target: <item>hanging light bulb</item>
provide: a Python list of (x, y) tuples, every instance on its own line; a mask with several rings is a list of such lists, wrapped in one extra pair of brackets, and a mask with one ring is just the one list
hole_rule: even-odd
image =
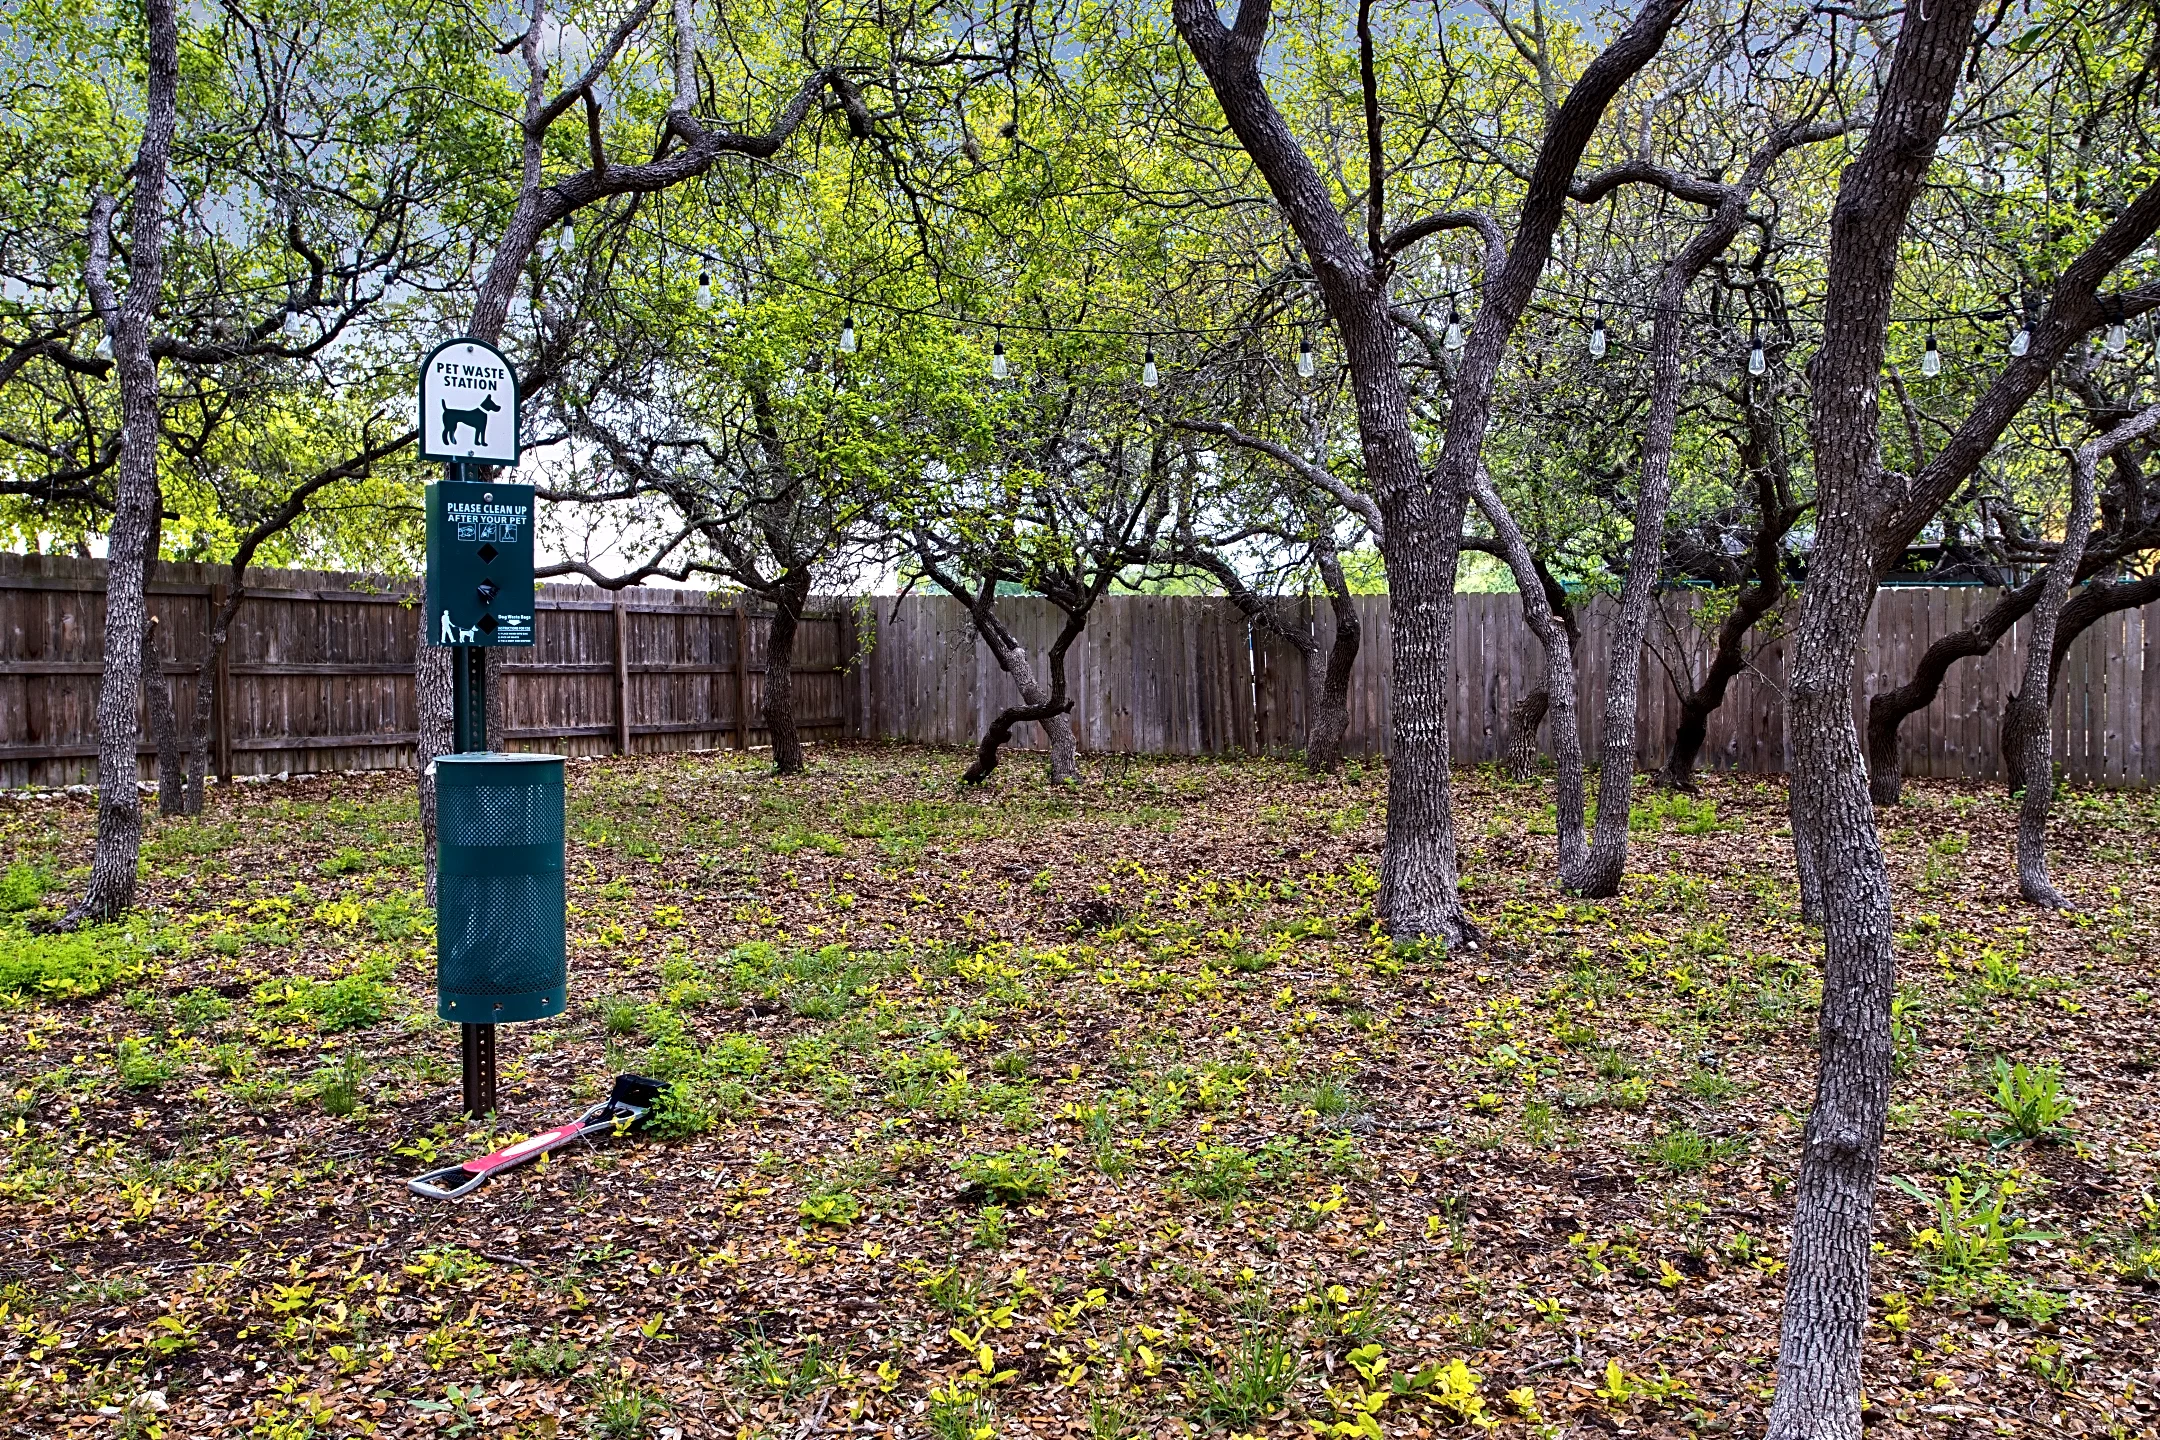
[(559, 245), (562, 252), (566, 253), (573, 252), (576, 244), (575, 223), (574, 218), (566, 218), (561, 226)]
[(2106, 334), (2105, 347), (2107, 354), (2118, 359), (2125, 354), (2127, 346), (2127, 330), (2124, 322), (2118, 318), (2112, 322)]
[(2031, 338), (2029, 328), (2021, 325), (2013, 337), (2009, 345), (2009, 354), (2013, 357), (2022, 357), (2029, 352)]
[(844, 320), (839, 339), (838, 350), (844, 354), (852, 354), (856, 352), (858, 343), (856, 331), (852, 315), (848, 315)]
[(300, 338), (302, 327), (298, 311), (288, 311), (283, 320), (282, 329), (283, 336), (290, 341)]
[(1008, 377), (1008, 362), (1005, 349), (1001, 339), (994, 343), (990, 366), (991, 379), (1002, 381)]
[(1451, 306), (1448, 324), (1444, 339), (1445, 348), (1451, 352), (1461, 350), (1465, 344), (1463, 331), (1459, 316), (1455, 309)]
[(696, 303), (701, 310), (709, 310), (713, 303), (713, 295), (709, 273), (700, 272), (696, 294)]
[(1145, 353), (1141, 376), (1141, 382), (1145, 387), (1154, 388), (1160, 383), (1155, 353), (1150, 347)]
[(1602, 359), (1606, 354), (1608, 345), (1606, 328), (1601, 316), (1593, 321), (1588, 343), (1588, 352), (1592, 359)]
[(1312, 378), (1316, 372), (1316, 363), (1313, 349), (1309, 338), (1301, 339), (1296, 365), (1298, 375), (1302, 378)]
[(97, 357), (103, 359), (110, 359), (112, 355), (112, 345), (110, 331), (107, 330), (101, 333), (94, 352)]
[(1767, 371), (1767, 362), (1765, 349), (1758, 336), (1751, 335), (1751, 346), (1748, 359), (1748, 373), (1752, 376), (1761, 376)]
[(1921, 362), (1921, 374), (1927, 378), (1936, 378), (1941, 372), (1941, 356), (1935, 335), (1931, 333), (1927, 336), (1926, 345)]

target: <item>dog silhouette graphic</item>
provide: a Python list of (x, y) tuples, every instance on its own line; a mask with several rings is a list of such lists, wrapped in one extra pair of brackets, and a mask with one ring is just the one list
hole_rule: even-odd
[(473, 444), (486, 445), (489, 416), (501, 409), (490, 394), (477, 409), (454, 409), (445, 405), (441, 413), (441, 444), (448, 445), (456, 443), (456, 433), (462, 427), (470, 427), (473, 432)]
[(446, 645), (465, 644), (472, 644), (476, 642), (477, 627), (460, 627), (453, 625), (448, 612), (444, 610), (440, 617), (440, 644)]

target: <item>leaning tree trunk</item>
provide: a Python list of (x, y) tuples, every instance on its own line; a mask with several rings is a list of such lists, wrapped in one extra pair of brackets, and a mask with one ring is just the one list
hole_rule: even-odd
[(1901, 728), (1906, 719), (1932, 705), (1950, 669), (1958, 660), (1986, 655), (2036, 604), (2041, 594), (2041, 578), (2037, 577), (2007, 592), (1974, 622), (1931, 643), (1916, 664), (1912, 676), (1902, 686), (1870, 696), (1867, 717), (1868, 782), (1873, 803), (1887, 807), (1899, 803), (1902, 787)]
[[(1005, 707), (991, 722), (978, 744), (977, 757), (962, 777), (963, 785), (981, 784), (995, 771), (1002, 750), (1019, 724), (1041, 723), (1052, 740), (1050, 778), (1058, 784), (1077, 779), (1077, 759), (1072, 749), (1065, 656), (1083, 630), (1095, 596), (1089, 596), (1088, 603), (1067, 612), (1064, 624), (1047, 653), (1048, 686), (1039, 681), (1018, 642), (988, 610), (988, 589), (974, 613), (978, 629), (1022, 692), (1023, 705)], [(1058, 746), (1059, 722), (1063, 722), (1066, 770), (1061, 775)]]
[(805, 760), (798, 725), (793, 678), (794, 650), (801, 617), (808, 601), (813, 576), (807, 568), (792, 570), (782, 576), (772, 595), (776, 607), (768, 634), (765, 674), (764, 713), (777, 775), (792, 775), (804, 772)]
[(2090, 467), (2073, 460), (2072, 500), (2063, 543), (2045, 571), (2042, 593), (2034, 609), (2027, 656), (2019, 691), (2005, 711), (2006, 749), (2014, 723), (2018, 733), (2014, 752), (2019, 756), (2024, 788), (2016, 834), (2015, 856), (2021, 898), (2039, 908), (2062, 911), (2075, 908), (2049, 881), (2045, 853), (2045, 834), (2054, 786), (2049, 712), (2051, 692), (2050, 660), (2057, 626), (2095, 507)]
[[(1754, 559), (1755, 583), (1742, 589), (1719, 629), (1716, 649), (1701, 681), (1679, 696), (1679, 715), (1665, 764), (1655, 777), (1659, 783), (1690, 794), (1696, 790), (1695, 770), (1707, 736), (1708, 721), (1724, 703), (1731, 682), (1747, 668), (1746, 638), (1756, 624), (1776, 606), (1785, 592), (1780, 543), (1798, 511), (1789, 507), (1776, 515), (1766, 510), (1759, 522)], [(1776, 503), (1765, 484), (1763, 504)]]
[(2082, 446), (2071, 455), (2071, 502), (2061, 545), (2045, 571), (2042, 592), (2035, 609), (2020, 692), (2013, 705), (2024, 711), (2020, 749), (2025, 782), (2015, 849), (2021, 897), (2044, 909), (2067, 910), (2074, 908), (2049, 881), (2045, 853), (2045, 834), (2054, 783), (2048, 719), (2053, 682), (2059, 665), (2058, 626), (2069, 597), (2070, 587), (2081, 565), (2097, 502), (2095, 472), (2101, 456), (2151, 431), (2160, 420), (2160, 405), (2156, 405)]
[(121, 429), (113, 524), (109, 533), (103, 680), (97, 705), (99, 802), (96, 840), (89, 884), (67, 918), (75, 924), (114, 921), (133, 907), (141, 833), (140, 797), (137, 788), (138, 705), (142, 691), (146, 599), (145, 548), (160, 506), (157, 464), (159, 429), (157, 365), (150, 352), (149, 331), (162, 286), (166, 183), (177, 112), (178, 26), (173, 0), (144, 0), (147, 42), (145, 125), (130, 175), (134, 187), (129, 224), (128, 282), (124, 298), (116, 304), (109, 277), (110, 225), (117, 204), (101, 194), (91, 205), (88, 282), (95, 308), (108, 322), (120, 393)]
[(1349, 722), (1347, 698), (1352, 671), (1362, 642), (1362, 626), (1334, 547), (1316, 547), (1318, 566), (1328, 593), (1334, 628), (1333, 640), (1322, 660), (1317, 641), (1305, 651), (1308, 696), (1305, 759), (1309, 773), (1331, 774), (1341, 762)]
[[(2066, 603), (2056, 628), (2047, 678), (2049, 694), (2052, 698), (2067, 651), (2085, 631), (2100, 620), (2119, 611), (2141, 607), (2160, 598), (2160, 569), (2129, 581), (2087, 583)], [(2001, 748), (2007, 792), (2015, 796), (2025, 790), (2024, 751), (2027, 726), (2035, 721), (2032, 713), (2015, 695), (2006, 707), (2001, 737)], [(2081, 571), (2092, 570), (2090, 550)], [(2052, 705), (2052, 701), (2040, 708), (2041, 718)]]
[[(1494, 544), (1516, 578), (1526, 622), (1543, 645), (1546, 666), (1544, 686), (1518, 704), (1511, 717), (1517, 737), (1510, 742), (1526, 751), (1518, 778), (1527, 778), (1536, 765), (1536, 722), (1549, 717), (1555, 770), (1555, 812), (1558, 873), (1562, 886), (1571, 886), (1588, 850), (1584, 834), (1585, 794), (1580, 729), (1576, 709), (1577, 674), (1574, 656), (1581, 637), (1562, 590), (1532, 554), (1515, 518), (1504, 503), (1482, 465), (1472, 475), (1473, 497), (1494, 532)], [(1536, 719), (1530, 719), (1524, 709), (1535, 702)]]
[(980, 776), (985, 779), (995, 764), (994, 754), (1009, 740), (1013, 727), (1031, 721), (1041, 725), (1048, 748), (1047, 776), (1054, 785), (1075, 782), (1079, 777), (1076, 740), (1071, 721), (1070, 702), (1052, 706), (1054, 686), (1039, 679), (1023, 647), (1007, 636), (1005, 644), (992, 643), (993, 654), (1014, 681), (1024, 703), (1019, 707), (1011, 707), (1012, 718), (1005, 723), (1003, 736), (994, 743), (987, 732), (979, 746), (979, 754), (993, 757)]
[(1536, 775), (1540, 754), (1538, 734), (1550, 707), (1550, 695), (1547, 687), (1541, 686), (1510, 706), (1505, 751), (1506, 773), (1517, 782), (1529, 781)]

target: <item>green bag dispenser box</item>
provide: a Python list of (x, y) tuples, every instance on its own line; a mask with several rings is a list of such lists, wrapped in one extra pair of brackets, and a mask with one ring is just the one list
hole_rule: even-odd
[(564, 759), (558, 756), (485, 752), (446, 754), (436, 757), (438, 860), (437, 908), (438, 1015), (451, 1023), (487, 1025), (534, 1020), (562, 1014), (567, 1001)]

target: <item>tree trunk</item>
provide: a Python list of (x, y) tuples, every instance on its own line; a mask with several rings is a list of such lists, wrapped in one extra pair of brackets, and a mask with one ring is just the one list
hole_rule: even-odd
[[(437, 889), (437, 818), (434, 762), (438, 756), (453, 751), (454, 697), (452, 691), (453, 668), (450, 648), (427, 643), (424, 635), (415, 661), (415, 683), (418, 726), (416, 741), (416, 775), (423, 835), (424, 885), (428, 905), (435, 904)], [(414, 624), (420, 623), (421, 616), (416, 611)]]
[(808, 568), (796, 568), (783, 575), (770, 596), (776, 607), (768, 634), (764, 714), (771, 742), (776, 775), (792, 775), (804, 772), (805, 761), (798, 728), (793, 679), (793, 651), (801, 617), (806, 607), (813, 578)]
[(215, 702), (215, 683), (218, 661), (229, 639), (230, 627), (245, 594), (241, 581), (240, 568), (237, 564), (223, 604), (212, 616), (193, 690), (192, 719), (185, 763), (185, 789), (182, 808), (185, 814), (201, 814), (205, 801), (205, 786)]
[[(1482, 466), (1473, 474), (1474, 498), (1495, 534), (1492, 545), (1509, 565), (1521, 594), (1525, 620), (1543, 646), (1546, 667), (1543, 687), (1530, 698), (1539, 701), (1540, 718), (1549, 718), (1555, 769), (1554, 798), (1558, 879), (1563, 887), (1574, 888), (1588, 851), (1584, 832), (1585, 790), (1580, 729), (1576, 708), (1577, 676), (1574, 655), (1581, 641), (1574, 614), (1560, 585), (1530, 551), (1525, 537)], [(1536, 764), (1535, 720), (1521, 743), (1528, 747), (1521, 777), (1526, 779)]]
[(1815, 888), (1823, 922), (1824, 959), (1816, 1093), (1802, 1139), (1775, 1391), (1766, 1440), (1861, 1440), (1861, 1345), (1868, 1312), (1874, 1200), (1891, 1079), (1891, 1006), (1897, 981), (1889, 879), (1875, 826), (1850, 693), (1856, 655), (1874, 595), (1891, 494), (1881, 471), (1879, 391), (1901, 240), (1910, 209), (1935, 150), (1970, 41), (1978, 0), (1938, 0), (1903, 19), (1865, 146), (1841, 176), (1830, 229), (1821, 345), (1811, 363), (1810, 435), (1817, 483), (1817, 538), (1798, 610), (1788, 685), (1795, 846), (1806, 891)]
[(984, 779), (994, 769), (996, 752), (1009, 742), (1011, 732), (1017, 725), (1032, 721), (1041, 725), (1048, 749), (1046, 776), (1052, 783), (1063, 784), (1078, 780), (1077, 748), (1068, 704), (1052, 710), (1053, 686), (1039, 678), (1024, 649), (1008, 632), (999, 640), (989, 641), (995, 658), (1014, 681), (1024, 704), (1007, 709), (1012, 718), (1005, 721), (1002, 736), (993, 745), (987, 732), (979, 748), (979, 756), (991, 756), (989, 766), (981, 772)]
[[(2073, 581), (2080, 568), (2097, 505), (2096, 470), (2100, 457), (2150, 431), (2160, 420), (2159, 404), (2075, 450), (2071, 457), (2071, 501), (2060, 546), (2044, 572), (2042, 593), (2035, 607), (2021, 688), (2011, 708), (2021, 713), (2016, 753), (2022, 757), (2023, 791), (2015, 852), (2021, 895), (2027, 902), (2048, 910), (2074, 909), (2049, 880), (2045, 854), (2045, 833), (2054, 785), (2048, 713), (2063, 646), (2058, 631)], [(2012, 720), (2005, 712), (2006, 750)]]
[(1867, 735), (1869, 785), (1872, 802), (1879, 806), (1894, 806), (1900, 801), (1902, 782), (1900, 732), (1904, 720), (1932, 705), (1951, 667), (1960, 659), (1985, 656), (2038, 602), (2042, 582), (2038, 576), (2007, 592), (1983, 614), (1961, 630), (1936, 639), (1924, 652), (1905, 684), (1869, 697)]
[[(1070, 646), (1082, 633), (1095, 596), (1091, 595), (1087, 606), (1067, 611), (1065, 621), (1045, 658), (1051, 679), (1046, 687), (1036, 676), (1023, 648), (989, 609), (994, 587), (986, 585), (973, 612), (979, 631), (1022, 693), (1023, 705), (1006, 707), (993, 719), (979, 743), (977, 757), (961, 778), (964, 785), (982, 784), (995, 770), (1002, 749), (1019, 723), (1042, 723), (1051, 743), (1049, 778), (1055, 783), (1068, 783), (1079, 778), (1069, 715), (1072, 701), (1066, 695), (1065, 657)], [(1064, 754), (1060, 758), (1060, 730)]]
[(1317, 643), (1306, 651), (1308, 704), (1305, 762), (1310, 774), (1331, 774), (1341, 762), (1349, 721), (1346, 693), (1362, 641), (1362, 625), (1332, 542), (1316, 547), (1316, 562), (1327, 591), (1335, 631), (1323, 661)]
[[(2147, 575), (2124, 581), (2087, 583), (2066, 603), (2056, 628), (2047, 676), (2050, 708), (2061, 665), (2070, 647), (2096, 622), (2122, 610), (2139, 608), (2160, 598), (2160, 568)], [(2030, 719), (2015, 696), (2006, 706), (2000, 739), (2007, 793), (2016, 794), (2025, 790), (2024, 751), (2025, 729)], [(2081, 571), (2094, 569), (2090, 550)]]
[(1731, 682), (1747, 668), (1746, 640), (1755, 625), (1777, 605), (1784, 595), (1782, 540), (1800, 514), (1799, 507), (1784, 503), (1770, 447), (1776, 437), (1763, 426), (1743, 458), (1757, 478), (1757, 524), (1750, 564), (1755, 583), (1743, 585), (1729, 614), (1720, 625), (1715, 652), (1701, 681), (1679, 695), (1679, 714), (1666, 763), (1656, 777), (1659, 783), (1691, 794), (1696, 790), (1695, 771), (1707, 734), (1707, 724), (1725, 700)]
[(1538, 734), (1548, 712), (1550, 696), (1544, 685), (1517, 701), (1510, 709), (1506, 745), (1506, 770), (1511, 779), (1520, 782), (1531, 780), (1536, 775), (1540, 756)]
[(109, 532), (103, 680), (97, 704), (99, 810), (91, 874), (84, 896), (68, 913), (69, 924), (115, 921), (133, 907), (141, 833), (137, 753), (146, 623), (145, 548), (160, 509), (157, 461), (160, 425), (156, 363), (149, 350), (149, 330), (162, 286), (165, 191), (177, 111), (177, 18), (172, 0), (144, 0), (147, 40), (145, 129), (131, 171), (128, 281), (124, 299), (115, 304), (109, 276), (109, 234), (116, 203), (101, 194), (91, 205), (88, 286), (97, 312), (108, 321), (120, 392), (121, 430), (113, 522)]
[(1664, 554), (1664, 537), (1671, 492), (1671, 466), (1683, 381), (1680, 350), (1685, 295), (1697, 275), (1732, 242), (1745, 218), (1745, 204), (1767, 168), (1766, 151), (1755, 158), (1740, 182), (1730, 187), (1709, 221), (1663, 269), (1657, 294), (1652, 346), (1653, 378), (1644, 430), (1629, 565), (1613, 630), (1604, 711), (1596, 821), (1587, 859), (1574, 885), (1585, 897), (1608, 898), (1618, 892), (1625, 869), (1634, 776), (1638, 755), (1637, 721), (1643, 648)]

